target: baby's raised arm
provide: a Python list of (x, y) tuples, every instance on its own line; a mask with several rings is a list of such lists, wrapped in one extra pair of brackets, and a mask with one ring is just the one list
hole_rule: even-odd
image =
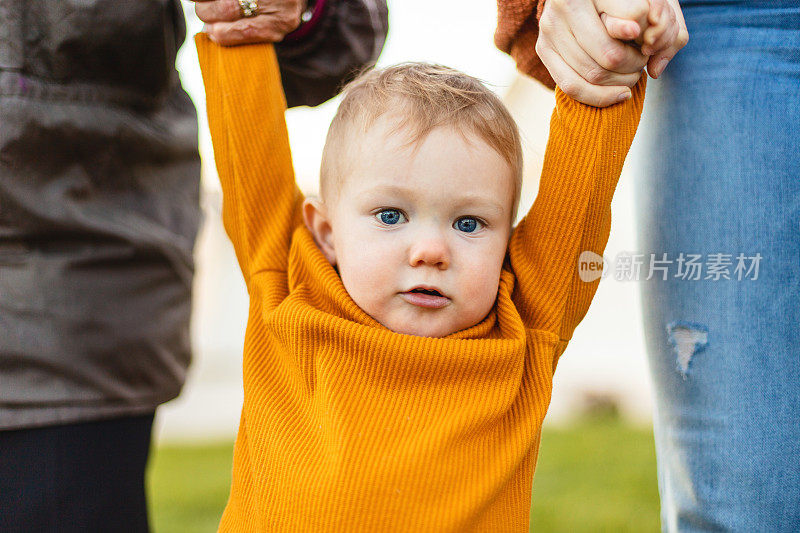
[(512, 296), (527, 327), (549, 331), (559, 336), (561, 343), (557, 355), (563, 351), (574, 329), (586, 313), (600, 279), (585, 283), (579, 275), (579, 258), (584, 251), (601, 255), (609, 237), (611, 216), (610, 205), (622, 167), (638, 126), (644, 99), (646, 75), (632, 89), (632, 98), (623, 103), (605, 108), (590, 107), (573, 100), (558, 89), (537, 197), (530, 211), (513, 232), (509, 246), (510, 261), (517, 280)]
[(284, 114), (286, 107), (276, 57), (271, 44), (224, 47), (212, 43), (204, 33), (195, 37), (206, 91), (208, 115), (216, 163), (223, 191), (223, 219), (226, 230), (233, 243), (242, 272), (249, 289), (251, 277), (256, 273), (269, 272), (285, 279), (291, 235), (296, 227), (302, 223), (300, 208), (303, 198), (295, 182)]

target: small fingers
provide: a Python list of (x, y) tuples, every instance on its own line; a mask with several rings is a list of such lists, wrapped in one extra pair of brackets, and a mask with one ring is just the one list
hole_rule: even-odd
[(676, 39), (679, 28), (677, 19), (674, 12), (671, 7), (662, 0), (653, 0), (655, 8), (655, 2), (661, 3), (661, 7), (657, 9), (657, 13), (651, 20), (651, 26), (643, 33), (643, 44), (642, 49), (643, 53), (650, 55), (657, 53), (670, 45)]
[(689, 37), (688, 33), (681, 9), (676, 0), (668, 0), (669, 9), (675, 17), (677, 32), (673, 38), (667, 42), (667, 44), (659, 50), (655, 50), (652, 56), (648, 62), (647, 70), (651, 77), (656, 78), (662, 74), (667, 65), (677, 53), (688, 43)]
[(634, 44), (640, 47), (643, 41), (643, 32), (647, 29), (650, 24), (648, 18), (649, 13), (652, 9), (649, 0), (594, 0), (595, 6), (602, 19), (604, 14), (610, 17), (625, 21), (629, 23), (635, 22), (638, 27), (638, 32), (632, 37), (620, 37), (613, 31), (608, 32), (611, 37), (625, 41), (634, 41), (630, 44)]
[(650, 9), (647, 16), (650, 25), (658, 25), (662, 18), (664, 13), (665, 5), (665, 0), (651, 0), (650, 5)]
[(672, 44), (672, 48), (674, 48), (676, 52), (678, 51), (688, 44), (689, 36), (685, 21), (683, 16), (681, 7), (678, 0), (665, 0), (669, 7), (672, 15), (675, 17), (678, 30), (677, 36)]
[(595, 11), (598, 13), (606, 13), (612, 16), (624, 19), (640, 22), (646, 22), (648, 14), (651, 9), (648, 0), (594, 0)]
[(639, 37), (641, 30), (637, 22), (612, 16), (602, 12), (601, 19), (610, 37), (621, 40), (632, 40)]
[(679, 29), (676, 23), (667, 26), (665, 30), (659, 35), (652, 38), (654, 39), (652, 43), (642, 46), (642, 51), (649, 55), (653, 55), (668, 48), (677, 40)]

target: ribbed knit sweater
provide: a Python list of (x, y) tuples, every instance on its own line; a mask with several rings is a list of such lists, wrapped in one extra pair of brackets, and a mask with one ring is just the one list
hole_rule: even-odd
[(641, 112), (644, 95), (644, 76), (628, 102), (605, 109), (586, 107), (558, 93), (538, 196), (530, 212), (513, 231), (493, 310), (479, 324), (440, 339), (393, 333), (358, 308), (302, 223), (300, 209), (303, 198), (294, 181), (278, 67), (270, 44), (221, 48), (200, 34), (196, 39), (206, 88), (208, 115), (223, 194), (223, 217), (251, 297), (244, 352), (244, 402), (234, 454), (232, 490), (219, 528), (224, 531), (516, 531), (528, 531), (532, 483), (542, 422), (549, 404), (554, 366), (596, 291), (597, 282), (583, 283), (577, 274), (578, 256), (583, 249), (602, 253), (608, 237), (611, 199)]

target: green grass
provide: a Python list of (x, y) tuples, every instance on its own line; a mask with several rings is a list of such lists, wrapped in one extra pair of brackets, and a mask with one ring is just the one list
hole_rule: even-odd
[[(532, 532), (657, 532), (659, 528), (659, 510), (652, 431), (645, 429), (632, 428), (612, 418), (598, 418), (564, 429), (546, 429), (543, 434), (534, 485), (532, 520)], [(154, 449), (149, 469), (148, 484), (151, 525), (155, 533), (215, 531), (228, 496), (232, 453), (232, 442), (208, 446), (165, 446)]]
[(212, 532), (216, 530), (229, 493), (231, 479), (232, 443), (202, 446), (164, 446), (153, 449), (148, 471), (147, 485), (151, 529), (155, 533), (186, 532)]
[(648, 429), (634, 429), (613, 419), (582, 422), (569, 429), (546, 429), (543, 434), (533, 486), (532, 531), (541, 532), (655, 532), (660, 531), (659, 508), (654, 445), (652, 431)]

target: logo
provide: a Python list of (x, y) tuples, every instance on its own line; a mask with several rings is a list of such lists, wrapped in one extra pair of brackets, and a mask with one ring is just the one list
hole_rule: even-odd
[(607, 275), (609, 270), (605, 268), (607, 262), (603, 256), (588, 250), (581, 252), (578, 261), (578, 271), (580, 279), (584, 282), (591, 282)]

